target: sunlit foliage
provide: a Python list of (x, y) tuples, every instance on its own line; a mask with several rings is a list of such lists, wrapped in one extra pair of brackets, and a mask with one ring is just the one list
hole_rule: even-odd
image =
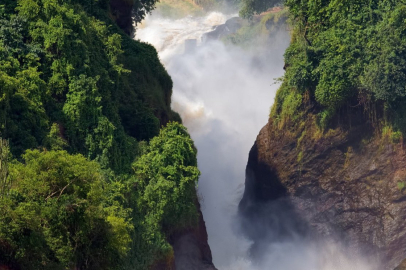
[(286, 69), (285, 82), (279, 91), (284, 93), (278, 93), (275, 112), (275, 116), (281, 113), (285, 97), (289, 96), (288, 92), (294, 92), (302, 95), (306, 92), (310, 93), (310, 98), (315, 100), (322, 111), (320, 118), (325, 125), (330, 120), (338, 109), (348, 105), (355, 106), (360, 102), (379, 103), (384, 103), (387, 119), (397, 125), (397, 129), (405, 129), (406, 123), (399, 118), (400, 104), (404, 103), (406, 94), (406, 31), (404, 19), (406, 15), (406, 5), (401, 1), (379, 0), (349, 1), (288, 0), (284, 3), (289, 8), (293, 25), (292, 42), (285, 54)]
[(109, 9), (108, 1), (98, 1), (20, 0), (5, 2), (0, 10), (0, 132), (3, 138), (10, 139), (11, 151), (18, 157), (26, 149), (44, 146), (51, 131), (51, 127), (57, 124), (60, 130), (60, 137), (66, 142), (65, 149), (72, 152), (79, 152), (93, 159), (98, 159), (104, 167), (110, 167), (117, 171), (125, 169), (130, 170), (130, 165), (135, 156), (137, 145), (136, 140), (148, 140), (158, 134), (160, 125), (171, 119), (179, 119), (170, 109), (170, 100), (172, 81), (158, 60), (155, 49), (148, 45), (134, 41), (114, 25), (108, 15)]
[(130, 233), (133, 228), (129, 218), (130, 210), (122, 207), (108, 199), (110, 186), (101, 173), (100, 166), (95, 162), (90, 162), (80, 155), (70, 155), (64, 151), (41, 152), (28, 150), (24, 156), (24, 163), (14, 162), (9, 165), (9, 178), (12, 186), (5, 196), (1, 196), (0, 243), (2, 261), (15, 260), (22, 269), (66, 269), (70, 268), (87, 269), (113, 269), (115, 260), (126, 255), (130, 241)]
[[(22, 269), (149, 269), (155, 261), (173, 258), (173, 251), (167, 239), (178, 230), (195, 226), (197, 219), (195, 186), (199, 175), (196, 159), (196, 150), (185, 128), (178, 123), (171, 123), (160, 132), (160, 128), (172, 120), (180, 121), (179, 116), (170, 109), (172, 82), (159, 60), (156, 51), (152, 46), (135, 41), (114, 23), (118, 15), (112, 14), (108, 0), (4, 0), (0, 6), (0, 137), (0, 243), (0, 261), (2, 265)], [(142, 17), (153, 7), (155, 1), (118, 0), (135, 7), (137, 16)]]
[(133, 184), (135, 192), (131, 194), (130, 204), (135, 208), (133, 219), (138, 222), (136, 226), (138, 229), (135, 233), (137, 241), (133, 243), (133, 259), (139, 264), (147, 265), (157, 258), (165, 259), (173, 255), (172, 248), (167, 241), (167, 237), (181, 229), (194, 227), (197, 223), (198, 216), (195, 203), (197, 199), (195, 189), (200, 172), (197, 167), (196, 150), (184, 126), (177, 123), (170, 123), (159, 135), (151, 140), (150, 144), (144, 147), (142, 156), (136, 160), (133, 166), (135, 176)]

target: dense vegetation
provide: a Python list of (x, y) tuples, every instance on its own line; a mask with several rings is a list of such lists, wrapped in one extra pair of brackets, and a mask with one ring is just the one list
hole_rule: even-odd
[(241, 0), (240, 2), (241, 8), (239, 12), (240, 16), (244, 18), (252, 18), (253, 15), (258, 14), (265, 12), (269, 9), (281, 4), (284, 2), (281, 0)]
[(285, 31), (287, 18), (288, 18), (288, 9), (284, 8), (285, 9), (278, 9), (273, 11), (250, 19), (252, 20), (241, 20), (241, 27), (234, 33), (230, 34), (223, 38), (223, 42), (229, 45), (229, 43), (249, 49), (254, 48), (259, 45), (266, 47), (271, 43), (277, 38), (280, 31)]
[(196, 150), (185, 128), (175, 121), (181, 120), (170, 108), (172, 81), (160, 62), (154, 47), (132, 40), (115, 22), (119, 16), (111, 7), (121, 1), (134, 6), (140, 18), (155, 5), (155, 1), (99, 0), (80, 1), (76, 0), (5, 0), (0, 7), (0, 268), (3, 264), (14, 269), (147, 269), (156, 261), (172, 260), (173, 252), (167, 240), (175, 231), (196, 225), (197, 218), (195, 186), (199, 175), (196, 158)]
[(42, 146), (52, 148), (53, 137), (58, 136), (65, 141), (64, 147), (71, 152), (79, 152), (93, 159), (98, 159), (104, 167), (110, 167), (116, 170), (128, 170), (136, 152), (137, 144), (136, 140), (147, 140), (157, 134), (161, 125), (172, 119), (178, 119), (170, 109), (170, 101), (172, 81), (160, 63), (153, 47), (133, 41), (114, 25), (108, 16), (108, 1), (90, 1), (90, 5), (78, 4), (82, 1), (32, 0), (10, 1), (0, 12), (1, 23), (0, 34), (0, 85), (2, 92), (0, 103), (0, 131), (3, 138), (10, 139), (11, 151), (18, 158), (24, 150)]
[(196, 151), (186, 129), (179, 123), (170, 123), (155, 137), (142, 147), (142, 153), (133, 164), (133, 173), (116, 175), (110, 171), (102, 170), (99, 163), (87, 159), (80, 154), (72, 155), (63, 150), (51, 151), (27, 150), (23, 157), (23, 162), (14, 160), (5, 167), (6, 157), (2, 155), (2, 173), (7, 169), (8, 177), (1, 182), (3, 187), (0, 199), (0, 261), (17, 266), (22, 269), (109, 269), (147, 269), (155, 261), (173, 258), (173, 251), (167, 240), (170, 235), (178, 230), (196, 225), (197, 217), (195, 188), (199, 174), (196, 158)]
[[(285, 4), (289, 9), (292, 27), (292, 42), (285, 54), (285, 64), (286, 72), (282, 86), (277, 94), (276, 101), (271, 114), (276, 120), (294, 119), (298, 114), (299, 109), (305, 101), (313, 103), (318, 114), (318, 123), (321, 128), (328, 128), (334, 118), (341, 113), (352, 108), (364, 110), (369, 120), (381, 126), (389, 126), (395, 130), (404, 133), (406, 129), (406, 122), (404, 105), (406, 93), (406, 32), (405, 28), (406, 4), (401, 1), (384, 0), (344, 1), (294, 0), (286, 0)], [(264, 1), (254, 1), (253, 10), (259, 12), (264, 10), (261, 6)]]

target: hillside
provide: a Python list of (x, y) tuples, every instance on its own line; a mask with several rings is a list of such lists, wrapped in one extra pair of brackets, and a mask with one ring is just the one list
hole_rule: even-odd
[(196, 251), (190, 258), (207, 267), (212, 267), (210, 250), (207, 244), (207, 237), (195, 190), (200, 173), (197, 167), (196, 149), (178, 114), (171, 109), (172, 80), (160, 62), (156, 50), (150, 45), (133, 40), (130, 35), (133, 30), (131, 15), (139, 22), (155, 5), (155, 1), (97, 0), (82, 1), (36, 0), (5, 1), (0, 4), (0, 243), (0, 269), (175, 269), (177, 254), (185, 248), (178, 243), (182, 237), (192, 238)]

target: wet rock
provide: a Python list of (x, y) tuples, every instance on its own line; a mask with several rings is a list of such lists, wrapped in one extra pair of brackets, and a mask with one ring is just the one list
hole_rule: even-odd
[(225, 24), (220, 25), (216, 26), (214, 30), (203, 35), (202, 39), (205, 42), (212, 40), (219, 40), (224, 37), (228, 35), (232, 34), (238, 31), (243, 25), (243, 21), (241, 18), (237, 17), (233, 17), (225, 22)]
[(175, 270), (216, 270), (212, 262), (212, 257), (210, 248), (208, 244), (208, 237), (204, 220), (202, 214), (200, 210), (200, 206), (198, 203), (197, 207), (199, 208), (199, 223), (197, 227), (182, 231), (173, 235), (170, 240), (174, 250), (175, 260)]
[(315, 117), (309, 112), (303, 124), (295, 128), (281, 127), (271, 119), (259, 134), (249, 156), (244, 196), (240, 204), (240, 213), (246, 216), (260, 206), (283, 198), (291, 204), (293, 210), (290, 210), (295, 220), (302, 220), (316, 235), (337, 237), (354, 252), (359, 252), (368, 258), (379, 258), (383, 265), (380, 269), (394, 269), (406, 256), (406, 193), (403, 185), (406, 181), (406, 154), (402, 143), (394, 143), (384, 139), (371, 137), (373, 130), (368, 121), (359, 121), (353, 124), (347, 129), (338, 127), (323, 135), (318, 134), (315, 125)]
[(406, 258), (399, 266), (394, 269), (395, 270), (406, 270)]
[(199, 218), (198, 226), (183, 229), (172, 234), (169, 239), (169, 243), (172, 245), (174, 252), (174, 256), (167, 258), (164, 260), (157, 261), (149, 268), (152, 270), (217, 270), (212, 263), (212, 256), (210, 248), (208, 244), (208, 237), (205, 224), (199, 202), (197, 202), (196, 206), (198, 210)]

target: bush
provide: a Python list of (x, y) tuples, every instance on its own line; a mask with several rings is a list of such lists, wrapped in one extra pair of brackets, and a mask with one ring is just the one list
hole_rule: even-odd
[(100, 166), (95, 162), (88, 161), (82, 155), (70, 155), (65, 151), (51, 151), (43, 152), (29, 150), (23, 155), (24, 163), (14, 162), (10, 164), (10, 173), (9, 178), (12, 186), (7, 196), (1, 196), (0, 243), (0, 256), (16, 260), (23, 269), (64, 269), (68, 268), (89, 269), (114, 269), (114, 262), (127, 254), (130, 241), (130, 233), (133, 228), (129, 220), (129, 210), (124, 208), (117, 202), (110, 201), (105, 191), (111, 188), (100, 171)]

